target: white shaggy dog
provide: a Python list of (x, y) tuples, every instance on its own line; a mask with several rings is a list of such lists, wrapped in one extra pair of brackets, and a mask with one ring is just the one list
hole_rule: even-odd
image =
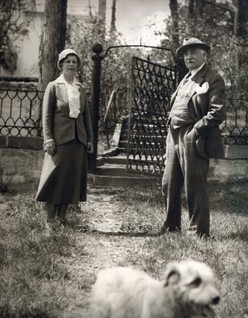
[(169, 263), (166, 268), (165, 281), (157, 281), (144, 272), (129, 268), (122, 267), (118, 267), (101, 270), (98, 274), (96, 281), (92, 289), (91, 302), (90, 307), (92, 318), (169, 318), (214, 317), (214, 311), (210, 306), (218, 303), (220, 299), (219, 293), (214, 285), (214, 276), (212, 270), (206, 265), (202, 263), (194, 261), (184, 261), (176, 263)]

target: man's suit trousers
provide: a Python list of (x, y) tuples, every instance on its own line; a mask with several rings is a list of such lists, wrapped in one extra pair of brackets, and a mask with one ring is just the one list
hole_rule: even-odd
[(209, 166), (209, 160), (201, 158), (197, 153), (196, 144), (197, 134), (192, 124), (175, 129), (170, 126), (167, 138), (166, 151), (166, 166), (162, 181), (162, 188), (165, 199), (167, 213), (167, 217), (164, 225), (170, 230), (173, 231), (181, 228), (181, 197), (183, 186), (185, 186), (185, 192), (189, 215), (190, 223), (190, 228), (195, 228), (199, 235), (209, 235), (210, 212), (209, 211), (209, 200), (207, 186), (207, 177)]

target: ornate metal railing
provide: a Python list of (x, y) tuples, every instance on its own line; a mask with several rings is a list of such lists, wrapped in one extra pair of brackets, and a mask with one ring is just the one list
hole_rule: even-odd
[[(165, 150), (165, 140), (167, 132), (166, 122), (169, 105), (169, 97), (175, 85), (172, 80), (168, 82), (168, 78), (174, 79), (173, 69), (161, 71), (151, 64), (148, 71), (158, 72), (157, 80), (153, 77), (154, 87), (152, 90), (148, 74), (145, 75), (143, 66), (136, 64), (137, 68), (134, 75), (139, 83), (133, 91), (133, 99), (134, 103), (132, 109), (129, 123), (130, 127), (129, 138), (129, 169), (142, 170), (150, 170), (155, 173), (160, 172), (163, 167), (163, 162)], [(42, 137), (42, 125), (41, 120), (43, 92), (39, 91), (17, 90), (0, 89), (0, 136), (27, 137)], [(248, 99), (242, 98), (228, 98), (227, 109), (227, 118), (221, 126), (222, 137), (224, 145), (248, 145)], [(116, 114), (111, 114), (112, 118), (120, 119)], [(147, 81), (147, 85), (141, 83), (145, 77)], [(115, 107), (108, 112), (116, 112)]]
[[(145, 173), (149, 173), (160, 174), (164, 167), (164, 163), (166, 148), (167, 127), (166, 127), (169, 109), (169, 99), (177, 84), (177, 73), (175, 68), (165, 66), (157, 65), (149, 61), (143, 60), (139, 58), (133, 58), (133, 91), (132, 106), (129, 119), (128, 156), (127, 169), (133, 171), (139, 171)], [(220, 127), (224, 145), (248, 145), (248, 99), (240, 98), (241, 99), (232, 98), (228, 98), (227, 103), (227, 118)]]
[[(131, 140), (132, 154), (129, 154), (129, 158), (128, 169), (132, 171), (139, 171), (145, 173), (151, 173), (160, 174), (164, 168), (164, 163), (166, 146), (165, 141), (167, 134), (167, 129), (166, 124), (167, 118), (166, 114), (163, 119), (147, 113), (145, 117), (140, 116), (142, 110), (139, 111), (130, 113), (132, 117), (130, 120), (132, 133), (131, 134)], [(223, 143), (225, 145), (235, 145), (248, 146), (248, 99), (240, 98), (241, 99), (229, 98), (227, 100), (227, 117), (220, 127)], [(165, 108), (167, 111), (167, 107), (165, 103)]]
[(130, 114), (128, 139), (127, 162), (127, 166), (128, 170), (132, 170), (150, 173), (160, 173), (164, 163), (164, 157), (166, 145), (167, 123), (170, 97), (176, 87), (177, 81), (177, 71), (175, 67), (171, 66), (163, 66), (135, 57), (134, 56), (132, 65), (133, 95), (133, 102)]
[(40, 137), (42, 134), (42, 127), (41, 118), (42, 106), (43, 92), (39, 91), (19, 90), (10, 90), (6, 89), (4, 90), (0, 89), (0, 136), (32, 137)]
[(228, 98), (227, 103), (227, 117), (221, 126), (221, 130), (223, 142), (226, 145), (244, 145), (248, 146), (248, 99), (242, 98), (236, 99), (238, 98)]

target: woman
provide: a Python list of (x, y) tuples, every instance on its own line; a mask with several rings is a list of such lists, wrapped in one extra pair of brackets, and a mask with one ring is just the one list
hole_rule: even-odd
[(73, 49), (65, 49), (59, 54), (57, 66), (62, 73), (56, 80), (49, 83), (45, 91), (43, 102), (43, 113), (42, 117), (44, 141), (45, 156), (37, 194), (35, 200), (45, 202), (45, 208), (47, 212), (47, 222), (53, 222), (56, 216), (63, 226), (66, 222), (65, 216), (68, 204), (77, 204), (81, 201), (86, 201), (87, 183), (87, 153), (93, 153), (93, 138), (91, 120), (85, 91), (76, 78), (77, 72), (81, 64), (79, 56)]

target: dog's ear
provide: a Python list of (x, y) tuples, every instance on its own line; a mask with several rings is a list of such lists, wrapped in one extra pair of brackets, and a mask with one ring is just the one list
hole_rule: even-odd
[(180, 273), (177, 265), (175, 264), (177, 263), (171, 263), (167, 265), (165, 276), (165, 280), (164, 285), (165, 287), (170, 285), (174, 285), (178, 283), (180, 279)]

